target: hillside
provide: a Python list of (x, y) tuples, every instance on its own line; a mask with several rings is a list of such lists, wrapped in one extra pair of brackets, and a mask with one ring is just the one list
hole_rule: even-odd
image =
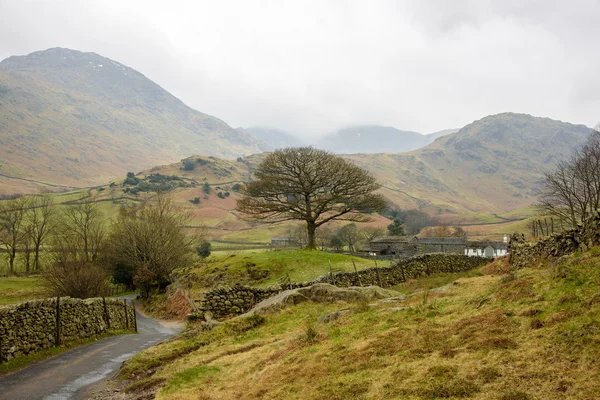
[(505, 258), (474, 272), (471, 276), (454, 278), (452, 283), (433, 290), (419, 290), (420, 280), (411, 281), (409, 295), (366, 303), (341, 302), (329, 304), (307, 302), (267, 313), (207, 326), (210, 330), (192, 326), (173, 340), (153, 347), (125, 362), (115, 385), (120, 389), (117, 399), (146, 398), (183, 399), (407, 399), (468, 398), (484, 400), (591, 399), (600, 391), (599, 332), (600, 304), (597, 291), (600, 267), (600, 248), (592, 248), (589, 252), (560, 259), (552, 268), (542, 265), (512, 271)]
[(436, 138), (436, 134), (428, 135), (423, 135), (416, 132), (408, 131), (402, 131), (395, 128), (375, 125), (365, 125), (345, 128), (324, 137), (315, 143), (315, 147), (341, 154), (368, 153), (395, 153), (411, 151), (422, 147), (432, 142)]
[[(20, 178), (30, 178), (49, 183), (82, 186), (103, 183), (128, 171), (137, 171), (157, 165), (176, 161), (195, 153), (230, 158), (266, 150), (264, 144), (246, 133), (235, 130), (219, 119), (194, 110), (134, 69), (94, 53), (84, 53), (70, 49), (55, 48), (22, 56), (9, 57), (0, 63), (0, 174)], [(3, 189), (18, 186), (26, 181), (8, 181), (5, 176), (0, 183)]]
[(281, 130), (263, 127), (251, 127), (247, 128), (238, 128), (238, 130), (242, 131), (252, 136), (258, 140), (264, 143), (268, 150), (271, 150), (288, 147), (293, 147), (307, 145), (302, 140), (286, 132)]
[[(471, 237), (502, 239), (504, 233), (526, 230), (524, 218), (532, 214), (531, 205), (536, 199), (535, 189), (542, 170), (549, 168), (558, 160), (566, 157), (586, 139), (589, 128), (520, 114), (501, 114), (476, 121), (456, 133), (441, 138), (423, 149), (403, 154), (361, 154), (344, 156), (371, 171), (383, 185), (381, 193), (400, 208), (420, 208), (450, 224), (461, 224)], [(122, 183), (124, 175), (113, 185), (106, 185), (92, 192), (100, 201), (107, 215), (115, 215), (122, 198), (143, 200), (167, 182), (178, 204), (193, 208), (193, 224), (208, 226), (212, 238), (226, 241), (268, 243), (274, 236), (288, 236), (293, 224), (264, 225), (243, 221), (235, 210), (236, 199), (240, 198), (236, 185), (247, 181), (265, 154), (256, 154), (234, 160), (223, 160), (215, 157), (193, 156), (176, 163), (153, 167), (137, 174), (139, 182), (134, 185)], [(378, 214), (369, 225), (384, 228), (391, 222)], [(210, 187), (209, 193), (205, 192), (205, 183)]]
[(575, 125), (545, 118), (534, 117), (524, 114), (505, 113), (485, 117), (466, 126), (457, 132), (440, 138), (426, 147), (405, 154), (359, 154), (346, 157), (372, 172), (384, 186), (382, 193), (402, 208), (418, 207), (440, 216), (448, 222), (459, 223), (469, 216), (502, 214), (528, 208), (536, 199), (536, 190), (543, 172), (551, 169), (556, 162), (567, 158), (585, 142), (591, 130), (583, 125)]

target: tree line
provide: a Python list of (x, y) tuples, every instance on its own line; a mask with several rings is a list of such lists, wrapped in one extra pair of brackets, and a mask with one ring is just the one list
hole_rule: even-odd
[(50, 195), (31, 196), (0, 202), (0, 244), (6, 255), (9, 274), (15, 274), (17, 258), (21, 257), (26, 273), (43, 273), (46, 286), (54, 294), (83, 298), (104, 295), (110, 283), (123, 284), (131, 288), (136, 287), (146, 296), (153, 290), (164, 290), (170, 282), (170, 275), (175, 268), (189, 265), (197, 248), (204, 255), (209, 254), (202, 230), (189, 234), (183, 228), (189, 225), (191, 215), (187, 210), (177, 206), (167, 194), (159, 194), (143, 203), (122, 205), (116, 218), (106, 219), (94, 198), (84, 198), (66, 206), (57, 206)]

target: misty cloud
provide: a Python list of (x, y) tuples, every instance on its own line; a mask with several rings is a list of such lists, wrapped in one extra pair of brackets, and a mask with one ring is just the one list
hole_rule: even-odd
[(600, 34), (600, 1), (503, 1), (499, 0), (331, 2), (315, 1), (225, 1), (221, 2), (85, 1), (66, 0), (57, 2), (0, 0), (0, 59), (53, 47), (63, 47), (95, 52), (139, 70), (192, 107), (218, 117), (235, 127), (259, 125), (276, 127), (303, 136), (313, 136), (352, 124), (378, 124), (425, 133), (461, 126), (489, 114), (507, 111), (521, 112), (593, 126), (600, 121), (599, 55), (596, 42)]

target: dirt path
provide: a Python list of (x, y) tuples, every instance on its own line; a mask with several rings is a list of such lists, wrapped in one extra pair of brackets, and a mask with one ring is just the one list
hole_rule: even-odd
[(55, 357), (32, 365), (24, 369), (0, 378), (0, 400), (54, 400), (83, 399), (87, 398), (87, 388), (115, 375), (123, 361), (143, 350), (168, 338), (182, 330), (183, 324), (158, 321), (145, 315), (138, 310), (137, 317), (139, 334), (124, 335), (107, 338), (97, 342), (71, 350)]

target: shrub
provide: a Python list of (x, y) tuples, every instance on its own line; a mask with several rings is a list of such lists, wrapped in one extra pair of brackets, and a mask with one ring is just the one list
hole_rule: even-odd
[(206, 182), (205, 184), (204, 182), (203, 189), (204, 193), (209, 194), (211, 190), (210, 186), (208, 182)]
[(199, 257), (203, 258), (207, 258), (211, 253), (211, 243), (207, 241), (203, 241), (196, 249), (196, 251)]
[(241, 184), (237, 183), (233, 185), (232, 188), (233, 191), (238, 192), (241, 188), (242, 187)]
[(196, 163), (191, 160), (185, 160), (183, 163), (183, 169), (186, 171), (190, 171), (195, 169), (196, 165)]
[(93, 297), (99, 297), (105, 295), (108, 291), (108, 273), (102, 266), (94, 262), (76, 261), (56, 262), (44, 276), (45, 281), (45, 285), (53, 295), (66, 296), (83, 299)]
[(217, 196), (222, 199), (226, 198), (225, 197), (223, 193), (224, 192), (218, 192)]
[(198, 197), (196, 197), (193, 199), (189, 201), (193, 204), (197, 204), (196, 205), (200, 203), (200, 198)]

